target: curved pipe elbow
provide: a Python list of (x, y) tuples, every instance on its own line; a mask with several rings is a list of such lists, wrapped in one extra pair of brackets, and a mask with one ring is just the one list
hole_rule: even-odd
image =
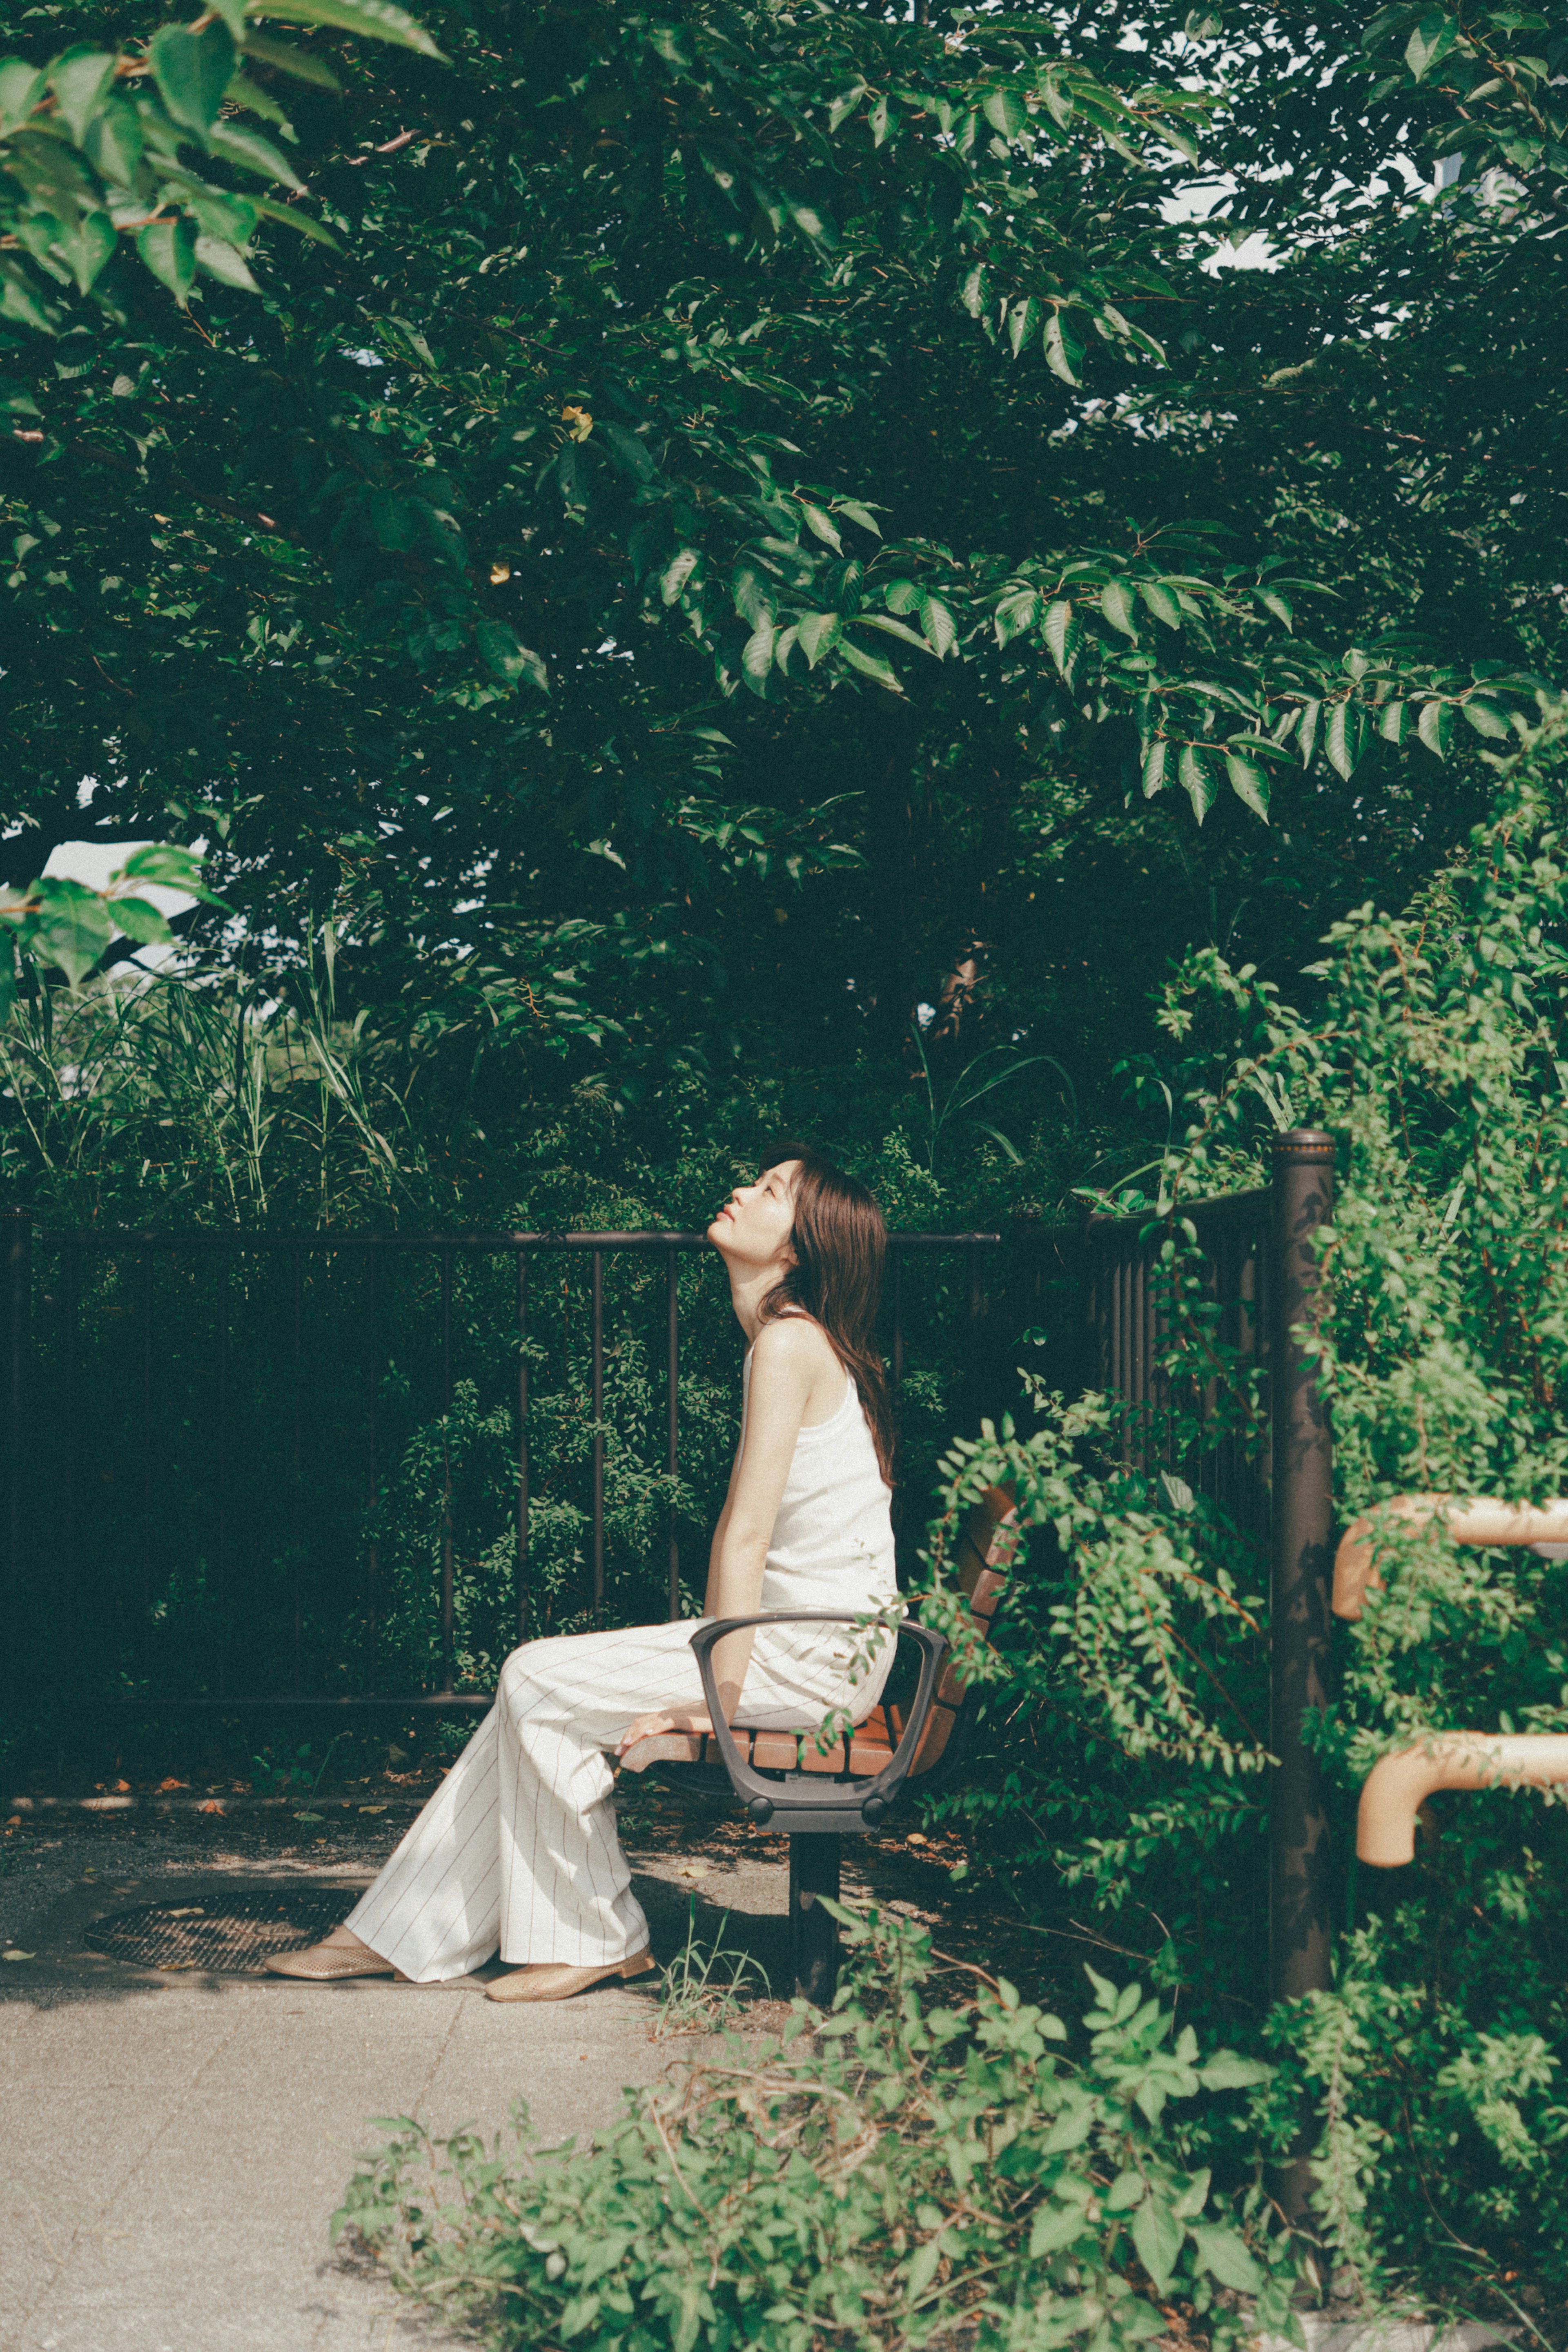
[(1423, 1526), (1442, 1513), (1457, 1542), (1481, 1547), (1568, 1543), (1568, 1498), (1555, 1498), (1540, 1505), (1521, 1505), (1492, 1497), (1457, 1498), (1438, 1494), (1421, 1494), (1394, 1497), (1355, 1519), (1346, 1530), (1336, 1549), (1332, 1605), (1334, 1614), (1352, 1622), (1361, 1616), (1367, 1589), (1382, 1586), (1374, 1561), (1375, 1541), (1389, 1532), (1392, 1521)]
[(1568, 1734), (1497, 1735), (1460, 1732), (1435, 1734), (1420, 1744), (1382, 1758), (1364, 1785), (1358, 1805), (1357, 1858), (1376, 1867), (1397, 1867), (1413, 1862), (1416, 1817), (1426, 1799), (1440, 1790), (1549, 1785), (1568, 1782)]

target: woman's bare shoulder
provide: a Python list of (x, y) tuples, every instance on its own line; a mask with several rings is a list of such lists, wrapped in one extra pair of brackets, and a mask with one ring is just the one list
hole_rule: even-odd
[(828, 1362), (836, 1361), (831, 1347), (821, 1328), (812, 1318), (801, 1313), (783, 1316), (763, 1325), (754, 1347), (754, 1366), (812, 1373)]

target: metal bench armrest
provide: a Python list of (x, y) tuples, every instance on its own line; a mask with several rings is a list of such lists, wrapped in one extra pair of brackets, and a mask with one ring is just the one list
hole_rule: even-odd
[[(833, 1782), (819, 1790), (792, 1780), (787, 1790), (764, 1780), (742, 1758), (720, 1706), (711, 1654), (716, 1643), (729, 1633), (761, 1625), (813, 1622), (853, 1624), (869, 1612), (802, 1611), (768, 1612), (715, 1621), (692, 1634), (690, 1645), (696, 1658), (714, 1737), (733, 1789), (758, 1826), (768, 1826), (778, 1809), (822, 1814), (822, 1829), (831, 1829), (833, 1814), (855, 1813), (862, 1826), (875, 1827), (892, 1808), (911, 1769), (929, 1715), (938, 1677), (948, 1646), (945, 1638), (920, 1625), (904, 1622), (884, 1629), (916, 1643), (922, 1654), (917, 1686), (905, 1726), (887, 1767), (869, 1780)], [(847, 1764), (853, 1732), (843, 1738)]]

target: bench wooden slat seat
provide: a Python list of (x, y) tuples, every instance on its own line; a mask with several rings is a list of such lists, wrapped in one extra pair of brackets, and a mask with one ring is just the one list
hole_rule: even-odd
[[(695, 1796), (734, 1793), (761, 1827), (774, 1821), (789, 1834), (791, 1941), (798, 1990), (821, 2006), (831, 2001), (837, 1967), (837, 1931), (814, 1897), (838, 1895), (841, 1837), (879, 1826), (912, 1780), (931, 1792), (955, 1777), (961, 1765), (971, 1712), (968, 1693), (945, 1640), (907, 1623), (899, 1630), (923, 1652), (920, 1685), (909, 1708), (883, 1702), (853, 1729), (846, 1757), (841, 1738), (822, 1750), (817, 1725), (790, 1732), (724, 1728), (722, 1734), (666, 1733), (640, 1742), (622, 1760), (628, 1770), (655, 1769), (664, 1783)], [(992, 1486), (967, 1515), (955, 1561), (957, 1587), (976, 1632), (989, 1639), (1017, 1549), (1019, 1531), (1011, 1489)], [(747, 1618), (706, 1627), (692, 1641), (712, 1701), (711, 1648), (727, 1627), (762, 1621)]]

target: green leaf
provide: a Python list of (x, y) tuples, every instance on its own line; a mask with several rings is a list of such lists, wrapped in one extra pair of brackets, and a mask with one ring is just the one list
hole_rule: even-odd
[(245, 54), (289, 75), (336, 93), (340, 93), (342, 83), (324, 60), (305, 50), (262, 35), (247, 25), (245, 29), (242, 44)]
[(697, 551), (686, 547), (678, 551), (666, 567), (661, 577), (660, 591), (662, 601), (666, 607), (673, 606), (677, 601), (700, 560)]
[(1273, 2071), (1267, 2063), (1223, 2049), (1197, 2069), (1198, 2078), (1205, 2088), (1215, 2091), (1254, 2086), (1271, 2079)]
[(742, 652), (742, 672), (747, 683), (754, 692), (762, 693), (773, 665), (775, 639), (775, 630), (771, 616), (764, 611), (758, 621)]
[(83, 150), (104, 181), (113, 189), (130, 193), (142, 158), (144, 142), (141, 122), (135, 109), (117, 97), (90, 121)]
[(1365, 734), (1364, 714), (1359, 705), (1346, 698), (1331, 705), (1325, 733), (1325, 751), (1331, 765), (1343, 779), (1349, 781), (1362, 755)]
[(1050, 604), (1041, 625), (1041, 634), (1059, 672), (1066, 677), (1079, 636), (1079, 625), (1072, 604), (1067, 599), (1059, 599)]
[(1309, 768), (1315, 748), (1322, 710), (1322, 703), (1314, 698), (1302, 706), (1298, 730), (1298, 740), (1303, 768)]
[(1009, 315), (1007, 330), (1009, 341), (1013, 356), (1017, 358), (1025, 341), (1032, 336), (1039, 320), (1040, 306), (1037, 299), (1032, 295), (1012, 307)]
[(444, 62), (442, 52), (416, 19), (390, 0), (250, 0), (249, 13), (255, 16), (298, 24), (331, 26), (407, 47)]
[(303, 193), (305, 184), (276, 147), (256, 131), (226, 120), (215, 123), (207, 136), (210, 152), (267, 179), (277, 180), (298, 193)]
[(1394, 699), (1383, 706), (1378, 720), (1378, 733), (1382, 738), (1397, 745), (1403, 743), (1409, 705), (1402, 699)]
[(155, 222), (143, 229), (137, 238), (138, 250), (148, 268), (169, 288), (183, 309), (194, 276), (196, 232), (191, 221)]
[(35, 916), (30, 948), (33, 956), (61, 970), (74, 990), (111, 942), (112, 925), (105, 902), (99, 894), (63, 877), (44, 877), (33, 884), (32, 894), (40, 903)]
[(1239, 2235), (1234, 2231), (1210, 2225), (1192, 2224), (1191, 2231), (1200, 2264), (1221, 2284), (1242, 2294), (1257, 2294), (1265, 2284), (1264, 2274)]
[(1185, 2227), (1163, 2200), (1149, 2196), (1134, 2213), (1130, 2230), (1136, 2252), (1156, 2290), (1163, 2292), (1176, 2266), (1185, 2238)]
[(1142, 2173), (1133, 2169), (1124, 2169), (1113, 2181), (1104, 2197), (1104, 2210), (1108, 2212), (1125, 2211), (1138, 2205), (1146, 2193), (1147, 2182)]
[(47, 68), (47, 81), (57, 100), (59, 117), (69, 130), (73, 142), (79, 147), (84, 140), (87, 125), (114, 79), (115, 56), (83, 45), (72, 46)]
[(178, 26), (164, 26), (153, 36), (149, 53), (156, 83), (167, 111), (174, 121), (194, 131), (204, 142), (215, 121), (235, 69), (235, 44), (226, 26), (214, 18), (198, 34)]
[(248, 0), (211, 0), (211, 4), (237, 45), (243, 43), (246, 31), (246, 16)]
[(1166, 787), (1168, 781), (1171, 746), (1162, 739), (1151, 744), (1144, 759), (1142, 772), (1142, 786), (1144, 798), (1151, 798)]
[(202, 894), (203, 858), (197, 852), (178, 844), (149, 843), (133, 849), (110, 880), (110, 888), (126, 880), (157, 884), (196, 895)]
[(1424, 17), (1411, 33), (1405, 52), (1406, 61), (1417, 85), (1423, 81), (1431, 68), (1450, 52), (1460, 36), (1461, 26), (1458, 19), (1440, 13), (1434, 13)]
[(480, 653), (493, 674), (510, 687), (526, 678), (540, 689), (548, 691), (548, 674), (541, 657), (522, 644), (507, 624), (486, 616), (476, 623), (476, 638)]
[(1053, 310), (1044, 331), (1043, 348), (1047, 362), (1053, 373), (1069, 384), (1077, 387), (1080, 380), (1074, 370), (1074, 362), (1082, 359), (1082, 349), (1074, 342), (1070, 344), (1064, 333), (1060, 310)]
[(838, 640), (841, 628), (841, 616), (835, 613), (811, 613), (803, 616), (798, 625), (798, 640), (804, 651), (809, 668), (814, 668), (821, 656)]
[(9, 58), (0, 61), (0, 136), (7, 133), (26, 119), (47, 92), (44, 71), (19, 58)]
[(1032, 2220), (1029, 2242), (1029, 2256), (1033, 2261), (1062, 2250), (1082, 2234), (1088, 2225), (1082, 2206), (1042, 2204), (1037, 2208)]
[(0, 317), (47, 333), (56, 332), (54, 323), (22, 269), (8, 257), (0, 257)]
[(890, 664), (882, 657), (865, 651), (845, 637), (840, 641), (837, 650), (850, 666), (890, 691), (902, 694), (902, 684)]
[(1195, 746), (1188, 744), (1181, 749), (1178, 765), (1179, 781), (1188, 798), (1197, 823), (1201, 825), (1217, 795), (1218, 785), (1210, 759)]
[(836, 511), (880, 539), (880, 528), (870, 510), (858, 501), (848, 499), (840, 499)]
[(1051, 2155), (1067, 2152), (1081, 2146), (1088, 2137), (1093, 2126), (1096, 2112), (1092, 2101), (1084, 2100), (1082, 2105), (1066, 2108), (1060, 2114), (1040, 2145), (1042, 2154)]
[(959, 640), (957, 625), (950, 611), (936, 595), (926, 594), (920, 598), (918, 607), (920, 622), (927, 641), (940, 660), (957, 653)]
[(821, 507), (801, 499), (801, 511), (808, 527), (814, 536), (832, 549), (834, 552), (841, 556), (843, 550), (839, 532), (830, 516)]
[(883, 633), (894, 635), (929, 656), (933, 650), (925, 636), (908, 627), (905, 624), (891, 616), (862, 613), (855, 616), (855, 625), (874, 628)]
[(197, 236), (194, 251), (197, 267), (213, 278), (243, 290), (258, 291), (256, 281), (241, 255), (228, 243), (205, 235)]
[(862, 81), (857, 81), (852, 87), (831, 100), (829, 109), (829, 131), (834, 134), (858, 110), (866, 94), (867, 85)]
[(335, 251), (340, 250), (337, 238), (323, 226), (299, 208), (281, 204), (261, 196), (249, 198), (259, 216), (274, 220), (288, 226), (308, 239)]
[(65, 257), (81, 292), (86, 293), (115, 253), (117, 239), (112, 223), (106, 213), (93, 211), (81, 216), (74, 232), (64, 233), (56, 239), (56, 250)]
[(1454, 721), (1453, 705), (1433, 699), (1423, 704), (1417, 721), (1417, 736), (1421, 743), (1438, 759), (1446, 758), (1451, 740)]
[(981, 109), (987, 121), (1002, 136), (1009, 141), (1015, 140), (1029, 123), (1029, 114), (1022, 95), (1015, 83), (1009, 82), (999, 88), (987, 91), (981, 100)]
[(1101, 598), (1101, 609), (1111, 625), (1121, 633), (1136, 641), (1136, 601), (1131, 589), (1124, 580), (1112, 580), (1103, 590)]
[(1472, 697), (1461, 701), (1459, 708), (1462, 717), (1478, 733), (1491, 740), (1509, 740), (1512, 733), (1505, 711), (1495, 702), (1482, 700)]
[(1269, 820), (1270, 781), (1265, 771), (1253, 761), (1236, 751), (1228, 750), (1225, 756), (1228, 779), (1237, 796), (1266, 824)]
[(110, 903), (112, 923), (126, 936), (142, 944), (162, 944), (172, 941), (173, 935), (164, 916), (148, 901), (133, 898), (113, 899)]
[(1183, 621), (1182, 610), (1176, 596), (1163, 583), (1140, 580), (1135, 583), (1137, 593), (1152, 614), (1164, 625), (1175, 630), (1180, 630)]
[(1003, 649), (1013, 639), (1026, 633), (1034, 626), (1040, 609), (1040, 596), (1034, 589), (1026, 586), (1010, 591), (998, 601), (994, 616), (994, 625), (998, 646)]
[(1293, 609), (1285, 598), (1271, 589), (1255, 588), (1251, 593), (1259, 603), (1289, 631), (1293, 630)]

